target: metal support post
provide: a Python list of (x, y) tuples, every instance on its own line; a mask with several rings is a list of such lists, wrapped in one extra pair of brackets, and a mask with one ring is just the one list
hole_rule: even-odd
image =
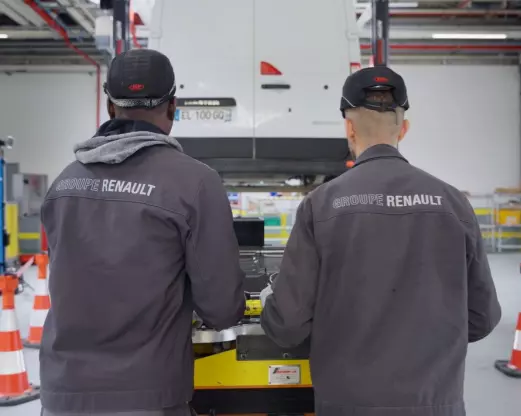
[(12, 148), (14, 141), (13, 137), (9, 136), (5, 138), (0, 138), (0, 208), (0, 230), (1, 234), (0, 243), (0, 275), (4, 275), (6, 268), (6, 248), (9, 243), (9, 237), (6, 231), (5, 224), (5, 202), (4, 198), (5, 190), (5, 167), (4, 150)]
[[(518, 55), (518, 73), (521, 78), (521, 55)], [(521, 105), (521, 88), (520, 86), (519, 93), (519, 101)], [(519, 133), (519, 138), (521, 142), (521, 126), (520, 124)], [(521, 182), (521, 170), (519, 171), (520, 179), (520, 184)], [(521, 152), (519, 155), (520, 159), (521, 157)]]
[(117, 55), (122, 53), (130, 49), (129, 38), (129, 0), (113, 0), (113, 26), (114, 50)]
[(4, 195), (5, 191), (5, 183), (4, 179), (5, 175), (5, 168), (4, 151), (3, 146), (0, 149), (0, 199), (1, 203), (0, 216), (0, 228), (2, 236), (0, 243), (0, 275), (4, 274), (6, 267), (6, 248), (8, 245), (8, 237), (5, 226), (5, 199)]
[(387, 66), (388, 62), (389, 34), (389, 0), (372, 0), (372, 51), (375, 66), (379, 65), (383, 66)]

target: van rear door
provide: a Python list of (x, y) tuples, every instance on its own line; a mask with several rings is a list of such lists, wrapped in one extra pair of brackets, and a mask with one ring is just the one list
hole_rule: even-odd
[[(254, 0), (224, 0), (214, 1), (180, 0), (156, 0), (150, 27), (149, 47), (160, 51), (171, 59), (176, 75), (177, 83), (178, 111), (176, 115), (175, 133), (176, 137), (189, 138), (247, 138), (251, 140), (253, 136), (253, 102), (254, 66), (253, 45), (253, 10)], [(220, 146), (214, 139), (215, 146), (197, 145), (197, 157), (204, 158), (204, 148), (214, 153)], [(233, 146), (238, 152), (243, 146), (245, 151), (251, 153), (251, 142), (245, 141), (243, 145)], [(182, 141), (186, 146), (187, 140)]]
[[(341, 88), (349, 72), (351, 59), (359, 62), (359, 45), (356, 36), (350, 39), (347, 28), (353, 25), (356, 18), (352, 0), (256, 0), (255, 8), (255, 138), (343, 138), (344, 134), (339, 109)], [(358, 51), (358, 56), (352, 56), (354, 51)]]

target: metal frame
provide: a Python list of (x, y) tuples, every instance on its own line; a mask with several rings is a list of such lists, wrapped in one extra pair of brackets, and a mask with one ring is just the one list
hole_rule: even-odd
[(198, 159), (222, 174), (244, 173), (271, 174), (304, 175), (339, 175), (345, 172), (346, 168), (344, 163), (336, 161), (310, 161), (288, 160), (260, 159)]
[(14, 140), (10, 135), (5, 138), (0, 138), (0, 143), (0, 212), (0, 275), (4, 274), (7, 268), (6, 259), (6, 247), (8, 244), (8, 236), (6, 231), (5, 222), (5, 174), (6, 174), (4, 153), (6, 149), (12, 148)]
[(386, 66), (388, 62), (389, 48), (389, 0), (372, 0), (372, 49), (374, 65), (379, 65)]
[(114, 0), (113, 5), (113, 14), (114, 50), (117, 55), (130, 49), (129, 36), (129, 0)]
[[(503, 63), (507, 54), (510, 65), (512, 57), (517, 57), (521, 51), (521, 43), (512, 44), (512, 40), (521, 40), (521, 32), (518, 28), (521, 17), (521, 5), (511, 0), (476, 0), (460, 3), (455, 0), (421, 0), (411, 3), (398, 0), (357, 0), (358, 25), (349, 29), (354, 35), (358, 28), (362, 43), (363, 53), (372, 53), (371, 32), (367, 27), (373, 14), (381, 24), (373, 25), (374, 31), (382, 29), (382, 36), (374, 38), (385, 41), (385, 28), (391, 26), (389, 36), (391, 40), (389, 47), (392, 51), (390, 59), (394, 62), (397, 56), (407, 56), (409, 62), (431, 62), (430, 54), (435, 53), (449, 59), (455, 54), (464, 59), (473, 60), (476, 54), (497, 57), (497, 63)], [(0, 38), (0, 48), (1, 64), (13, 65), (58, 64), (67, 63), (74, 52), (67, 48), (56, 34), (39, 15), (26, 4), (25, 0), (0, 0), (0, 14), (5, 16), (4, 25), (0, 27), (0, 34), (7, 35), (7, 39)], [(99, 13), (99, 5), (89, 0), (65, 0), (45, 1), (38, 0), (42, 7), (52, 15), (56, 15), (66, 31), (69, 38), (73, 44), (87, 42), (93, 43), (95, 18)], [(471, 48), (479, 42), (468, 40), (451, 40), (445, 43), (454, 47), (450, 49), (433, 49), (432, 46), (441, 46), (440, 42), (432, 39), (432, 32), (468, 33), (477, 31), (487, 33), (505, 33), (508, 40), (493, 40), (487, 42), (486, 49), (478, 51)], [(121, 25), (121, 51), (126, 50), (129, 46), (128, 0), (113, 0), (115, 23)], [(33, 40), (54, 40), (58, 46), (63, 45), (61, 51), (34, 48)], [(136, 28), (136, 44), (145, 44), (151, 29), (139, 24)], [(19, 49), (19, 53), (14, 55), (4, 48), (14, 40), (23, 41), (23, 44), (12, 45)], [(411, 44), (420, 40), (425, 47), (405, 49), (399, 44), (401, 40)], [(147, 14), (136, 1), (134, 6), (143, 13)], [(98, 62), (103, 62), (104, 58), (100, 57)], [(507, 51), (502, 46), (512, 48)], [(77, 63), (87, 65), (86, 61)], [(31, 58), (22, 59), (30, 54)], [(443, 64), (445, 60), (438, 60)]]

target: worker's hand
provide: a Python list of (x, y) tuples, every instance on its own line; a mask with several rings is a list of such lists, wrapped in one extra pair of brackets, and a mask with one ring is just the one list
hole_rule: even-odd
[(270, 284), (260, 292), (260, 299), (262, 307), (264, 308), (267, 297), (271, 295), (273, 292), (271, 284)]
[(193, 312), (192, 323), (192, 328), (194, 329), (198, 329), (202, 327), (203, 326), (203, 322), (199, 316), (197, 315), (195, 311)]

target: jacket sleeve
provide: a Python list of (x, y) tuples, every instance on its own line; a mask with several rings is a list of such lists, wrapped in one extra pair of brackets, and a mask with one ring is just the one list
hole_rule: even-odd
[(310, 336), (314, 310), (316, 290), (320, 265), (319, 255), (316, 249), (313, 228), (313, 217), (310, 199), (304, 198), (297, 211), (296, 221), (293, 228), (285, 250), (279, 273), (273, 285), (273, 294), (267, 297), (261, 316), (261, 325), (267, 335), (280, 346), (290, 348), (301, 344)]
[(244, 281), (244, 275), (240, 267), (239, 250), (233, 226), (233, 219), (228, 198), (219, 176), (215, 171), (210, 170), (202, 181), (192, 208), (192, 213), (188, 219), (189, 233), (186, 243), (186, 268), (190, 281), (195, 311), (207, 326), (217, 330), (222, 330), (235, 325), (243, 316), (245, 305), (245, 300), (243, 287)]
[(474, 215), (474, 230), (473, 234), (474, 244), (468, 245), (473, 248), (468, 257), (467, 282), (468, 280), (468, 342), (474, 342), (478, 341), (489, 335), (497, 325), (501, 318), (501, 308), (498, 299), (495, 286), (493, 281), (478, 222)]

